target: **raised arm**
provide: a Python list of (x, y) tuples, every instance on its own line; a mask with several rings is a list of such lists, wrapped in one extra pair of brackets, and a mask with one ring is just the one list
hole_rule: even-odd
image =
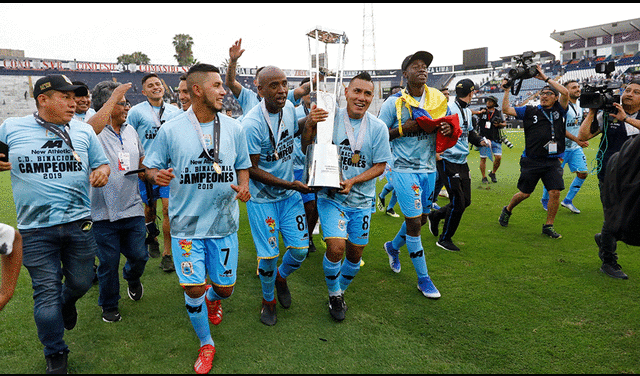
[(229, 63), (227, 68), (227, 72), (225, 78), (225, 84), (232, 92), (235, 97), (238, 98), (240, 94), (242, 89), (242, 85), (236, 80), (236, 68), (238, 59), (242, 55), (245, 50), (241, 48), (241, 43), (242, 39), (240, 37), (229, 49)]

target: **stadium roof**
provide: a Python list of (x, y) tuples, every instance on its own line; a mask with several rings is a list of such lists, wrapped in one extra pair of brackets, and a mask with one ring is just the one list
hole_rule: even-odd
[(601, 36), (605, 34), (612, 35), (619, 33), (626, 32), (640, 31), (640, 18), (639, 18), (615, 22), (594, 26), (558, 32), (554, 32), (550, 34), (551, 38), (561, 43), (568, 41), (579, 39), (586, 39), (593, 37)]

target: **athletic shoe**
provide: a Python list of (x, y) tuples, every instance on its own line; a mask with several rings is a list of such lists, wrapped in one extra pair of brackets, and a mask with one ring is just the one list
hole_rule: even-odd
[(337, 321), (343, 321), (345, 318), (345, 313), (347, 309), (346, 305), (344, 301), (344, 295), (342, 294), (338, 296), (329, 296), (329, 312), (333, 319)]
[(365, 264), (364, 260), (361, 258), (360, 265), (360, 267), (364, 266)]
[(67, 330), (72, 330), (76, 325), (78, 316), (77, 311), (75, 306), (75, 302), (62, 305), (62, 312), (64, 327)]
[(540, 201), (542, 205), (544, 210), (547, 211), (548, 200), (542, 199)]
[(425, 297), (433, 299), (437, 299), (441, 297), (440, 293), (431, 280), (429, 276), (418, 279), (418, 283), (417, 287), (422, 293)]
[(449, 198), (448, 191), (444, 188), (442, 188), (439, 193), (439, 195), (440, 197)]
[(433, 204), (432, 202), (432, 209), (434, 210), (438, 210), (442, 208), (438, 205), (438, 204), (434, 202)]
[(57, 353), (45, 356), (46, 364), (46, 374), (67, 374), (68, 356), (68, 350), (64, 351), (61, 351)]
[(159, 258), (161, 255), (159, 247), (159, 242), (155, 239), (151, 239), (147, 238), (146, 241), (148, 245), (148, 252), (150, 257), (153, 258)]
[(493, 183), (497, 183), (497, 181), (495, 173), (491, 172), (489, 172), (488, 175), (492, 182)]
[(313, 240), (310, 239), (309, 243), (309, 247), (308, 251), (311, 253), (316, 252), (316, 247), (313, 241)]
[(579, 214), (581, 211), (574, 206), (571, 201), (567, 201), (563, 200), (560, 205), (568, 209), (572, 212), (576, 214)]
[(380, 211), (384, 211), (385, 209), (385, 198), (381, 197), (380, 195), (376, 195), (377, 199), (377, 209)]
[(161, 262), (159, 266), (163, 271), (169, 273), (175, 271), (175, 265), (174, 267), (173, 259), (171, 254), (169, 254), (162, 256)]
[(437, 247), (438, 246), (446, 250), (454, 252), (459, 251), (460, 251), (459, 247), (458, 247), (450, 240), (443, 240), (441, 239), (436, 242)]
[(504, 206), (500, 215), (499, 220), (500, 225), (504, 227), (508, 226), (508, 224), (510, 217), (512, 213), (509, 211), (508, 211), (506, 206)]
[(434, 236), (438, 236), (439, 232), (438, 225), (439, 227), (439, 220), (435, 219), (433, 216), (432, 212), (430, 212), (427, 217), (428, 219), (429, 226), (428, 226), (430, 233)]
[(263, 297), (262, 304), (260, 320), (263, 324), (270, 326), (275, 325), (277, 321), (276, 308), (276, 299), (268, 303)]
[(561, 238), (562, 236), (554, 230), (554, 228), (552, 224), (548, 224), (550, 225), (545, 224), (542, 228), (542, 234), (545, 235), (546, 235), (552, 238), (557, 239)]
[(128, 295), (131, 299), (135, 301), (139, 301), (142, 297), (144, 293), (143, 285), (138, 281), (136, 282), (130, 282), (128, 285)]
[(275, 282), (275, 286), (279, 303), (281, 304), (283, 308), (288, 309), (291, 305), (291, 295), (287, 284), (286, 279), (281, 277), (279, 271), (278, 271)]
[(392, 250), (392, 246), (390, 241), (384, 243), (383, 247), (385, 251), (389, 258), (389, 264), (393, 272), (398, 273), (400, 273), (401, 269), (401, 265), (399, 259), (399, 251), (395, 251), (395, 254), (391, 254), (393, 253), (389, 250)]
[(215, 353), (215, 347), (209, 344), (200, 347), (198, 357), (194, 365), (194, 369), (197, 374), (208, 374), (212, 367), (212, 364)]
[(483, 177), (482, 180), (482, 184), (489, 184), (489, 182), (487, 178), (485, 177)]
[(320, 226), (319, 222), (317, 222), (312, 233), (314, 235), (318, 235), (320, 232)]
[(207, 306), (208, 316), (209, 321), (214, 325), (218, 325), (222, 321), (223, 315), (223, 311), (221, 305), (221, 301), (219, 300), (210, 301), (206, 295), (206, 291), (213, 287), (208, 283), (205, 290), (205, 301)]
[(391, 209), (386, 210), (386, 214), (390, 216), (396, 218), (400, 216), (395, 212), (393, 208), (389, 208)]
[(108, 322), (117, 322), (121, 320), (121, 316), (117, 308), (112, 310), (107, 311), (103, 310), (102, 313), (102, 317), (103, 321)]
[(613, 263), (603, 263), (600, 269), (602, 272), (613, 278), (624, 279), (628, 279), (628, 277), (625, 273), (621, 271), (621, 267), (618, 263), (614, 261)]

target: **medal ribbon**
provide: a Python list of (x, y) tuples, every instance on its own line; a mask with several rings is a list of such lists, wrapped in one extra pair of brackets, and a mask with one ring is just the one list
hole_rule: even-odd
[(357, 139), (355, 139), (354, 134), (354, 130), (347, 112), (346, 107), (343, 114), (344, 116), (344, 121), (345, 131), (349, 140), (350, 146), (353, 154), (359, 154), (363, 144), (368, 124), (367, 121), (367, 116), (365, 112), (361, 122), (358, 134)]
[(159, 113), (158, 114), (154, 111), (153, 107), (150, 102), (146, 101), (148, 102), (150, 106), (150, 110), (153, 115), (154, 122), (155, 122), (158, 128), (162, 125), (161, 118), (165, 109), (164, 104), (164, 102), (162, 102)]
[(82, 162), (79, 156), (72, 146), (72, 143), (68, 130), (71, 126), (67, 123), (63, 125), (63, 128), (56, 124), (48, 122), (43, 119), (39, 116), (38, 112), (34, 112), (34, 116), (36, 121), (39, 125), (52, 132), (62, 139), (70, 148), (75, 159), (79, 162)]
[(196, 132), (199, 140), (204, 151), (209, 160), (213, 162), (216, 172), (220, 173), (220, 169), (218, 164), (219, 160), (220, 134), (220, 122), (217, 112), (214, 119), (213, 130), (213, 157), (210, 155), (205, 143), (204, 136), (200, 123), (197, 118), (191, 106), (187, 111), (187, 116)]
[(281, 133), (279, 132), (281, 124), (283, 123), (283, 113), (281, 109), (279, 113), (279, 118), (276, 130), (275, 131), (277, 138), (274, 138), (274, 131), (271, 122), (270, 118), (269, 113), (266, 108), (266, 105), (264, 99), (260, 103), (261, 109), (266, 122), (268, 126), (270, 139), (272, 146), (274, 149), (274, 155), (277, 161), (278, 158), (277, 147), (280, 142)]

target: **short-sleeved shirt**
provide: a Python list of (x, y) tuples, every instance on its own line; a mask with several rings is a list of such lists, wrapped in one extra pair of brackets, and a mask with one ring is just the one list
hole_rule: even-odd
[[(305, 166), (305, 152), (307, 151), (302, 150), (301, 139), (301, 134), (294, 138), (294, 170), (302, 170)], [(298, 119), (302, 119), (308, 115), (309, 111), (303, 104), (296, 107), (296, 114)]]
[[(583, 116), (583, 110), (580, 106), (579, 101), (575, 104), (569, 102), (568, 105), (566, 117), (566, 131), (577, 137), (582, 120)], [(576, 149), (581, 147), (578, 144), (568, 138), (565, 139), (566, 144), (565, 149)]]
[[(388, 130), (385, 124), (374, 116), (367, 112), (365, 115), (367, 119), (367, 127), (364, 140), (359, 155), (359, 159), (356, 164), (352, 160), (353, 153), (350, 141), (345, 130), (344, 117), (346, 109), (338, 109), (335, 115), (334, 126), (333, 143), (338, 146), (341, 166), (344, 181), (361, 174), (372, 167), (376, 163), (388, 163), (392, 157), (389, 143)], [(348, 195), (341, 194), (336, 191), (325, 188), (318, 192), (318, 197), (329, 199), (348, 207), (371, 209), (371, 203), (375, 196), (375, 186), (376, 179), (353, 185)], [(354, 131), (354, 138), (357, 138), (362, 125), (362, 119), (349, 119)]]
[(459, 122), (462, 133), (454, 146), (445, 150), (440, 156), (450, 162), (458, 164), (465, 164), (467, 161), (467, 157), (469, 153), (469, 143), (468, 139), (469, 133), (473, 129), (472, 114), (471, 110), (468, 107), (462, 108), (454, 101), (448, 105), (451, 114), (457, 114), (459, 118)]
[[(173, 173), (176, 177), (170, 183), (169, 211), (171, 235), (182, 239), (197, 238), (221, 238), (236, 232), (239, 227), (239, 206), (235, 197), (237, 193), (230, 187), (237, 184), (237, 170), (243, 170), (251, 167), (246, 141), (242, 134), (240, 122), (219, 112), (220, 132), (219, 165), (222, 171), (220, 175), (214, 170), (213, 163), (206, 155), (194, 126), (190, 121), (187, 113), (182, 113), (162, 126), (143, 163), (146, 167), (161, 169), (173, 168)], [(200, 124), (209, 154), (213, 157), (213, 121)]]
[(109, 181), (105, 186), (97, 188), (91, 187), (90, 191), (91, 205), (91, 216), (94, 221), (108, 220), (112, 222), (121, 219), (145, 215), (138, 185), (138, 174), (125, 175), (128, 171), (139, 170), (139, 160), (145, 155), (137, 133), (131, 126), (125, 123), (120, 127), (120, 134), (117, 134), (112, 126), (108, 123), (98, 137), (98, 138), (109, 161), (110, 170)]
[(74, 114), (73, 118), (80, 121), (85, 122), (89, 119), (94, 115), (96, 114), (96, 112), (93, 108), (89, 108), (86, 112), (81, 114), (77, 113)]
[[(243, 113), (238, 119), (240, 122), (246, 116), (248, 112), (260, 103), (261, 99), (258, 94), (249, 89), (242, 87), (240, 94), (236, 99), (237, 99), (242, 109)], [(294, 90), (292, 89), (288, 91), (287, 100), (291, 101), (296, 107), (300, 103), (300, 98), (296, 101), (294, 97)]]
[[(550, 109), (543, 109), (541, 105), (535, 106), (524, 106), (514, 108), (517, 115), (516, 118), (523, 121), (523, 125), (525, 136), (525, 148), (522, 155), (531, 158), (562, 158), (564, 153), (565, 145), (565, 138), (566, 131), (565, 118), (567, 110), (562, 108), (557, 100)], [(554, 135), (554, 139), (557, 144), (556, 149), (556, 153), (549, 153), (547, 146), (552, 140), (552, 131)]]
[[(152, 106), (147, 100), (134, 106), (129, 110), (126, 121), (129, 124), (138, 132), (139, 138), (145, 151), (148, 153), (149, 148), (156, 136), (161, 125), (167, 121), (182, 113), (183, 113), (178, 107), (169, 104), (163, 103), (162, 107)], [(157, 117), (163, 107), (164, 109), (158, 123)]]
[(478, 119), (478, 132), (481, 137), (485, 137), (490, 140), (499, 142), (501, 139), (499, 132), (499, 128), (495, 126), (495, 123), (501, 123), (504, 121), (503, 116), (501, 111), (494, 107), (494, 111), (491, 113), (488, 111), (481, 114), (477, 115)]
[[(278, 130), (273, 132), (274, 141), (277, 141), (277, 133), (281, 134), (277, 146), (278, 160), (275, 156), (268, 124), (264, 117), (261, 105), (256, 106), (243, 118), (242, 125), (247, 142), (250, 155), (260, 154), (258, 166), (262, 170), (286, 181), (294, 181), (293, 163), (294, 155), (294, 136), (298, 129), (298, 120), (294, 106), (288, 100), (282, 110), (282, 123)], [(251, 200), (256, 203), (268, 203), (282, 200), (291, 196), (295, 191), (276, 186), (268, 185), (250, 178), (250, 186)], [(270, 121), (275, 130), (279, 121), (279, 114), (273, 114), (269, 113)]]
[[(603, 154), (600, 164), (600, 168), (597, 175), (600, 180), (604, 179), (607, 162), (612, 155), (620, 150), (622, 146), (629, 138), (636, 137), (640, 132), (639, 130), (623, 121), (619, 121), (613, 117), (609, 117), (606, 126), (606, 134), (603, 134), (599, 146), (599, 153)], [(597, 124), (601, 132), (604, 132), (604, 122), (603, 111), (599, 111), (599, 112), (594, 120)], [(630, 117), (636, 119), (640, 118), (640, 111), (633, 114), (629, 114)]]
[[(411, 172), (415, 173), (430, 172), (436, 172), (435, 156), (436, 152), (436, 133), (429, 134), (421, 129), (415, 132), (403, 132), (404, 136), (396, 138), (390, 142), (393, 156), (392, 167), (395, 172)], [(388, 129), (398, 128), (398, 122), (396, 106), (396, 101), (401, 99), (396, 95), (392, 95), (383, 103), (378, 117), (385, 123)], [(412, 119), (408, 109), (403, 105), (401, 108), (401, 119), (403, 125), (407, 120)], [(443, 101), (447, 100), (438, 90), (439, 95), (437, 99)], [(415, 101), (420, 101), (421, 97), (414, 97)], [(429, 88), (430, 91), (438, 89)]]
[(7, 119), (0, 127), (0, 141), (9, 145), (9, 161), (12, 165), (11, 172), (12, 187), (17, 216), (18, 229), (22, 230), (47, 227), (63, 224), (90, 217), (91, 209), (89, 194), (89, 176), (92, 170), (109, 162), (91, 125), (72, 119), (69, 123), (68, 132), (74, 149), (80, 157), (81, 163), (75, 159), (69, 146), (59, 137), (38, 124), (32, 114), (24, 117), (15, 117)]

